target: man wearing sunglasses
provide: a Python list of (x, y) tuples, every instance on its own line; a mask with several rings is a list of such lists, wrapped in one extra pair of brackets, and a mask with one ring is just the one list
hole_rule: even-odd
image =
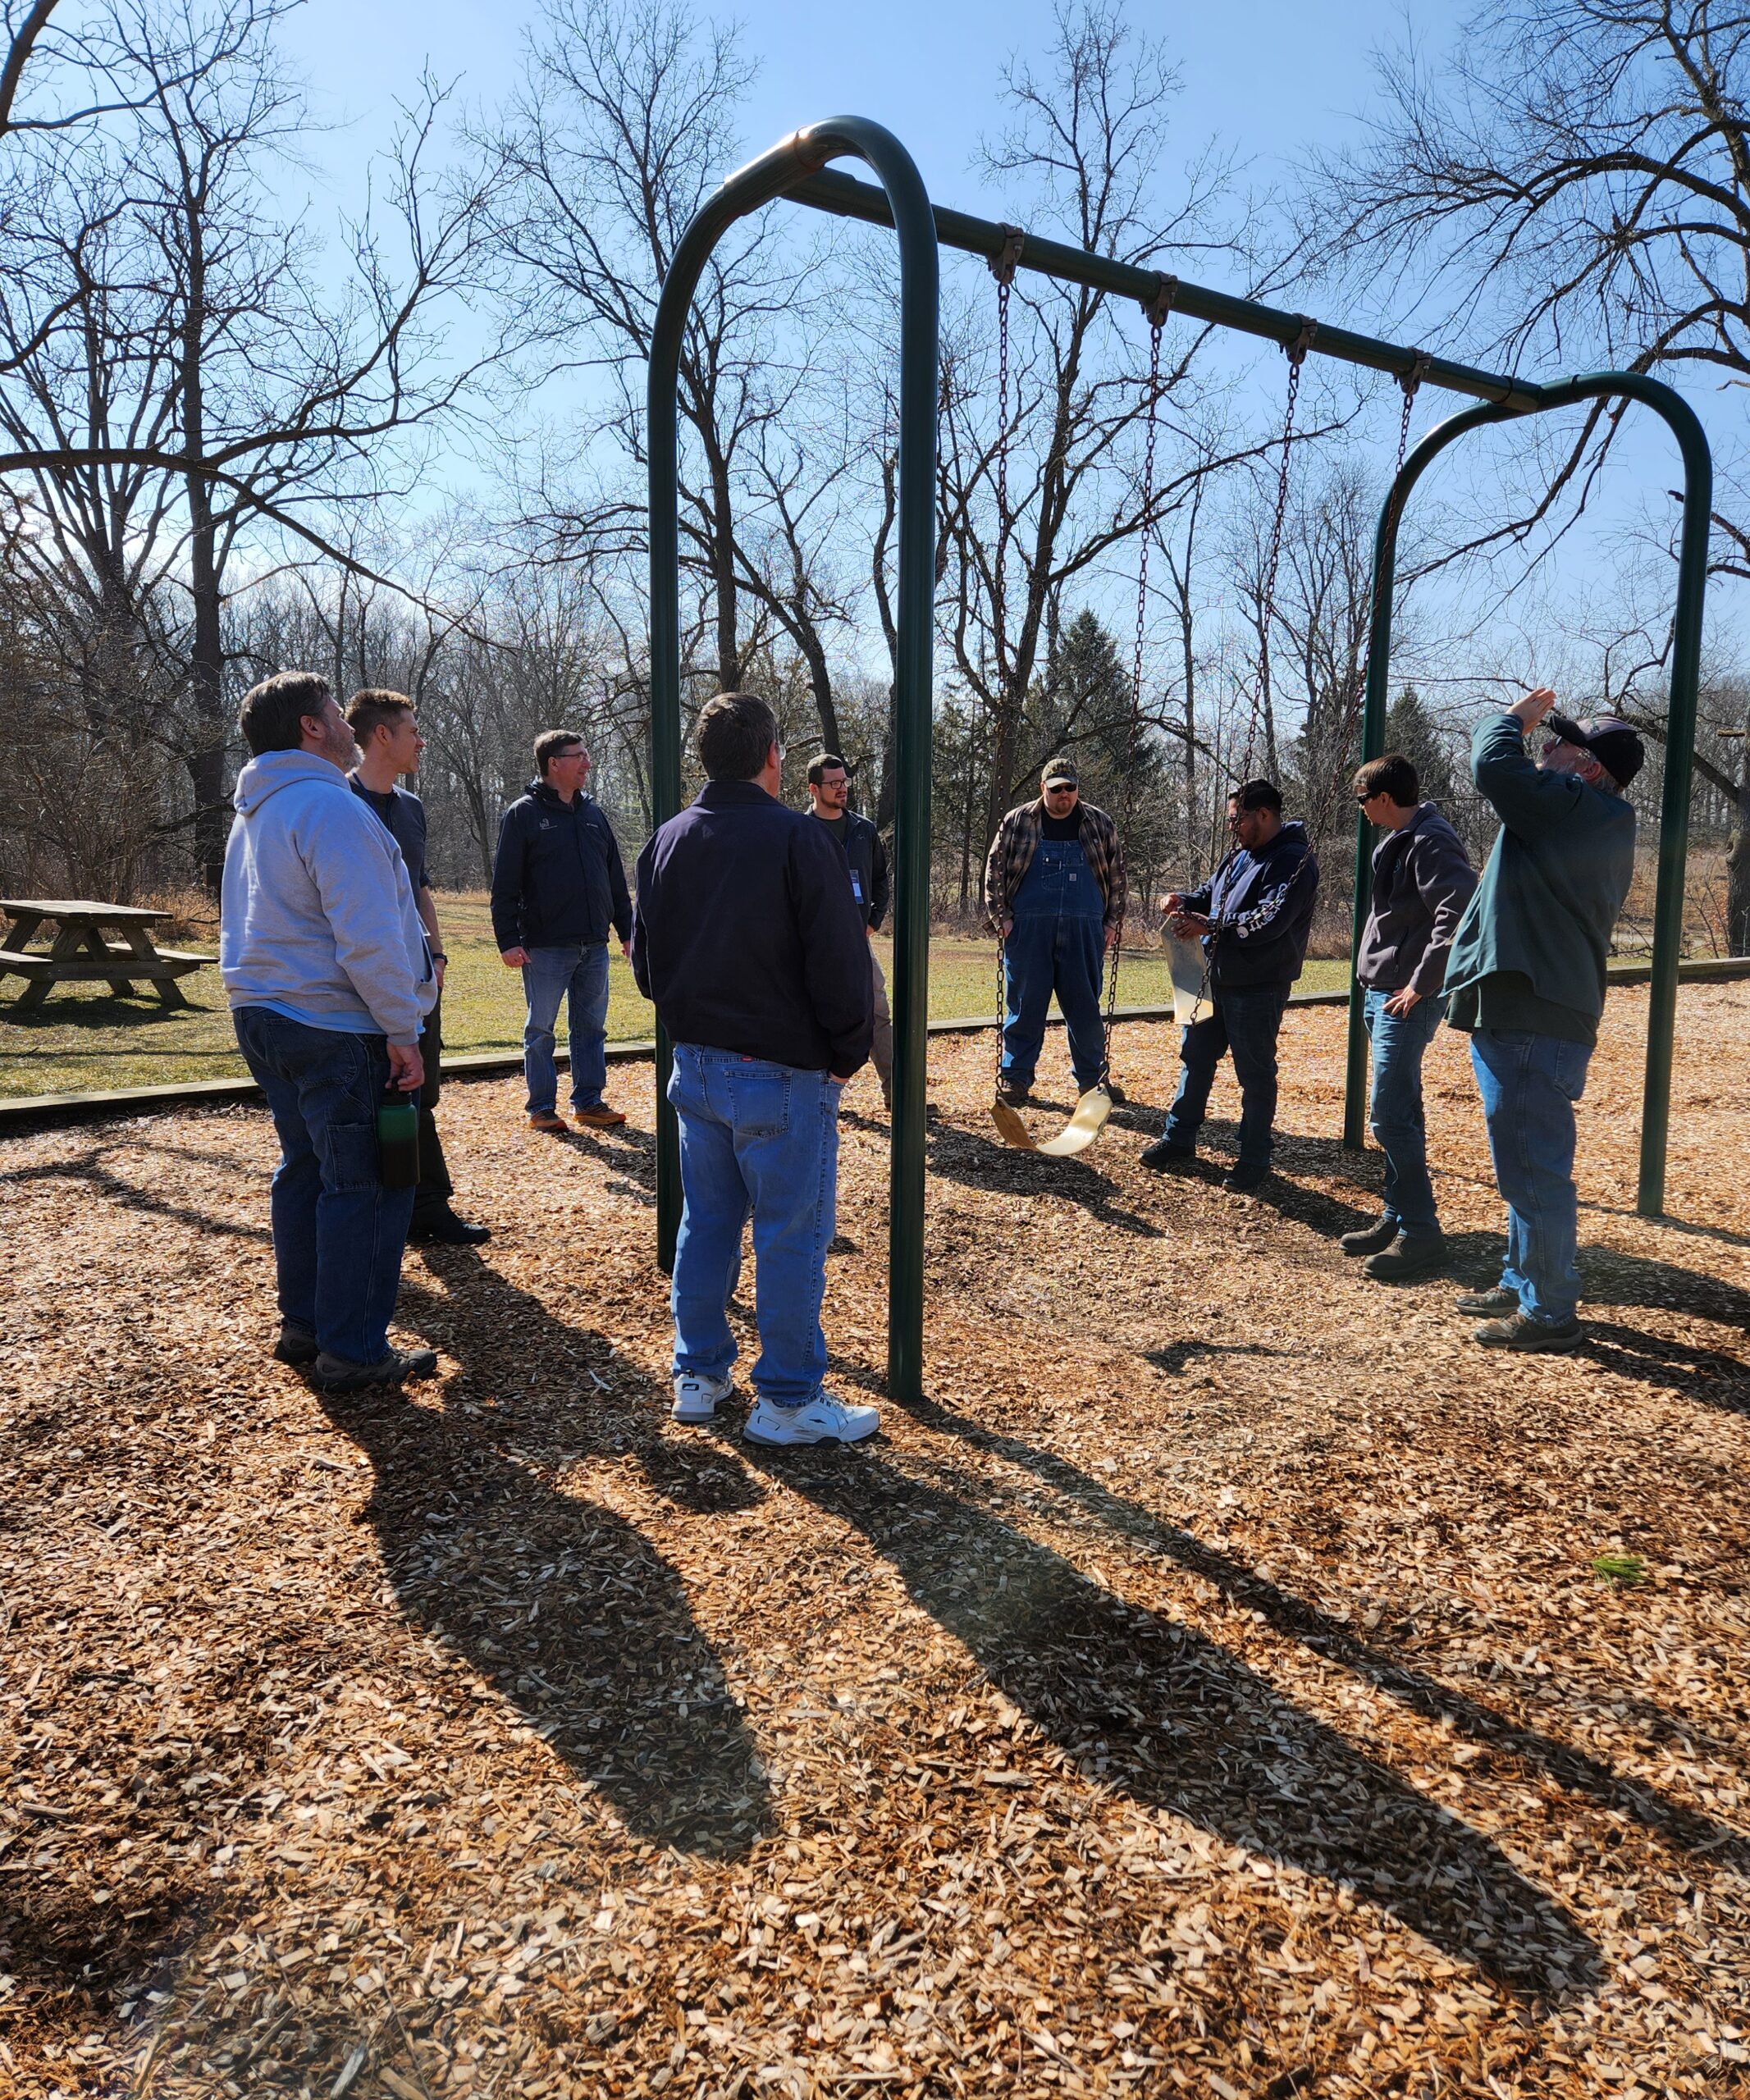
[[(1502, 822), (1477, 888), (1455, 934), (1446, 975), (1451, 1025), (1469, 1033), (1496, 1179), (1508, 1211), (1507, 1254), (1498, 1286), (1458, 1299), (1459, 1310), (1493, 1315), (1473, 1331), (1479, 1344), (1519, 1350), (1568, 1350), (1579, 1343), (1575, 1115), (1603, 1007), (1610, 940), (1633, 873), (1636, 819), (1623, 793), (1644, 764), (1644, 746), (1632, 726), (1611, 718), (1580, 724), (1555, 712), (1555, 692), (1539, 687), (1478, 726), (1473, 737), (1473, 777)], [(1526, 746), (1541, 727), (1547, 735), (1536, 760)]]
[(1277, 1039), (1290, 990), (1304, 963), (1318, 881), (1318, 868), (1303, 824), (1283, 819), (1281, 789), (1266, 778), (1243, 782), (1229, 797), (1227, 822), (1232, 846), (1213, 874), (1192, 893), (1169, 892), (1161, 902), (1168, 924), (1178, 938), (1201, 938), (1214, 1013), (1183, 1029), (1181, 1080), (1161, 1137), (1140, 1154), (1142, 1164), (1158, 1171), (1193, 1157), (1218, 1063), (1231, 1050), (1242, 1102), (1238, 1157), (1224, 1185), (1236, 1194), (1254, 1194), (1270, 1174), (1277, 1092)]
[(1412, 1282), (1443, 1266), (1447, 1254), (1428, 1166), (1421, 1075), (1423, 1058), (1445, 1010), (1444, 981), (1451, 941), (1478, 879), (1460, 839), (1433, 803), (1422, 801), (1416, 769), (1404, 755), (1391, 752), (1362, 765), (1354, 778), (1355, 797), (1363, 815), (1387, 835), (1373, 856), (1369, 911), (1355, 964), (1372, 1053), (1371, 1128), (1386, 1157), (1382, 1215), (1374, 1225), (1343, 1235), (1339, 1244), (1345, 1254), (1366, 1257), (1364, 1272), (1377, 1281)]

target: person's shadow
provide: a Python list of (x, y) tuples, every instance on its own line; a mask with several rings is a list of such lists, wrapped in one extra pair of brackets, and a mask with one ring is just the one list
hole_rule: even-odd
[(750, 1451), (748, 1459), (869, 1540), (923, 1610), (965, 1645), (991, 1682), (1097, 1781), (1320, 1881), (1346, 1883), (1448, 1953), (1523, 1995), (1552, 1995), (1596, 1987), (1606, 1974), (1598, 1948), (1556, 1901), (1519, 1873), (1497, 1847), (1285, 1698), (1220, 1646), (1186, 1627), (1117, 1598), (1062, 1559), (949, 1491), (868, 1452)]
[(428, 1264), (451, 1288), (445, 1297), (405, 1274), (396, 1317), (455, 1352), (467, 1367), (470, 1337), (490, 1331), (515, 1334), (521, 1391), (491, 1409), (427, 1389), (321, 1398), (328, 1420), (369, 1458), (376, 1478), (363, 1516), (377, 1534), (386, 1573), (407, 1617), (442, 1640), (542, 1734), (571, 1770), (595, 1786), (637, 1837), (708, 1855), (738, 1856), (772, 1828), (770, 1792), (752, 1730), (690, 1609), (682, 1577), (633, 1522), (560, 1483), (559, 1462), (628, 1442), (651, 1486), (673, 1502), (701, 1511), (747, 1506), (761, 1491), (743, 1471), (706, 1445), (695, 1454), (628, 1431), (628, 1404), (661, 1420), (655, 1390), (616, 1393), (610, 1413), (584, 1364), (595, 1337), (557, 1319), (466, 1250), (441, 1249)]
[(1163, 1238), (1163, 1228), (1116, 1202), (1120, 1185), (1096, 1169), (1085, 1157), (1058, 1160), (1009, 1148), (985, 1137), (979, 1130), (942, 1122), (931, 1127), (925, 1143), (929, 1173), (977, 1189), (1012, 1196), (1054, 1197), (1081, 1205), (1095, 1219), (1135, 1238)]

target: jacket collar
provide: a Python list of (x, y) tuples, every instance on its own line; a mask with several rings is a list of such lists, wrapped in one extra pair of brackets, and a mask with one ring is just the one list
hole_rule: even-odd
[(549, 782), (539, 776), (531, 780), (527, 792), (531, 798), (551, 809), (576, 814), (581, 813), (591, 800), (587, 792), (580, 789), (568, 806)]
[(707, 781), (696, 797), (694, 806), (709, 809), (722, 809), (737, 807), (782, 806), (753, 780), (738, 781)]

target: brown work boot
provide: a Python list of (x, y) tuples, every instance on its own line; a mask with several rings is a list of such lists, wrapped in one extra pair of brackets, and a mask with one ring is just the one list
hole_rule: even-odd
[(614, 1109), (604, 1102), (589, 1107), (577, 1108), (573, 1112), (578, 1127), (587, 1130), (604, 1130), (624, 1125), (627, 1120), (624, 1114)]
[(531, 1112), (528, 1116), (528, 1125), (532, 1130), (568, 1134), (569, 1127), (564, 1119), (551, 1109)]

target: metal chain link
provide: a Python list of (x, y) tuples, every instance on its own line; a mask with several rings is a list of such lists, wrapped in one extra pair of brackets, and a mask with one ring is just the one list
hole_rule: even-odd
[[(1152, 321), (1141, 516), (1143, 523), (1139, 562), (1138, 591), (1134, 639), (1131, 703), (1126, 751), (1122, 824), (1119, 837), (1119, 852), (1122, 857), (1134, 820), (1136, 765), (1140, 737), (1144, 656), (1150, 538), (1158, 435), (1162, 323)], [(1101, 1082), (1109, 1079), (1112, 1042), (1129, 890), (1128, 863), (1118, 902), (1116, 937), (1112, 947), (1104, 1020)]]
[[(998, 429), (997, 437), (997, 494), (998, 516), (993, 584), (993, 646), (995, 672), (999, 696), (1003, 684), (1004, 633), (1006, 621), (1006, 559), (1008, 514), (1008, 495), (1009, 321), (1010, 282), (999, 273), (998, 293)], [(1001, 917), (997, 924), (997, 976), (996, 1085), (1000, 1089), (1006, 1007), (1006, 937)]]
[(1270, 638), (1289, 491), (1291, 446), (1301, 375), (1309, 338), (1309, 325), (1304, 325), (1300, 340), (1285, 347), (1291, 365), (1272, 531), (1268, 549), (1260, 601), (1259, 679), (1258, 696), (1249, 719), (1243, 774), (1246, 778), (1252, 775), (1259, 722), (1269, 717), (1273, 695)]

